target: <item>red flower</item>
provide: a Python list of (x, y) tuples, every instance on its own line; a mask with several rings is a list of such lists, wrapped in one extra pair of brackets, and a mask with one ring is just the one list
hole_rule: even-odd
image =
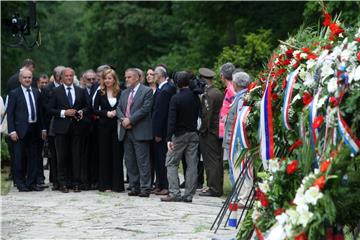
[(285, 59), (283, 62), (284, 67), (285, 66), (288, 66), (290, 64), (290, 60), (289, 59)]
[(296, 148), (302, 145), (303, 142), (299, 139), (289, 148), (289, 151), (290, 153)]
[(327, 160), (323, 162), (322, 162), (320, 166), (320, 171), (324, 173), (326, 172), (328, 168), (331, 164), (332, 163), (328, 160)]
[(337, 99), (335, 99), (337, 98), (333, 96), (329, 98), (329, 101), (332, 105), (334, 107), (338, 106), (339, 103)]
[(357, 53), (357, 58), (360, 63), (360, 52)]
[(285, 52), (288, 58), (292, 58), (293, 57), (293, 53), (294, 51), (290, 49), (287, 49), (289, 50), (285, 50), (287, 51)]
[(248, 85), (247, 90), (249, 92), (254, 88), (256, 87), (256, 83), (254, 82), (252, 82)]
[(326, 49), (330, 50), (334, 47), (330, 44), (322, 46), (322, 49)]
[(313, 98), (312, 95), (308, 92), (304, 92), (303, 96), (302, 97), (303, 102), (305, 106), (309, 104), (309, 102), (310, 104)]
[(354, 40), (360, 43), (360, 37), (359, 37)]
[(319, 128), (322, 123), (323, 123), (324, 119), (324, 117), (320, 115), (320, 116), (315, 117), (312, 127), (314, 129), (315, 129)]
[(291, 175), (295, 172), (297, 171), (298, 167), (298, 162), (297, 160), (293, 160), (290, 164), (287, 165), (287, 170), (286, 168), (287, 174)]
[(276, 101), (278, 98), (278, 96), (276, 92), (275, 91), (272, 95), (272, 100)]
[(295, 237), (295, 240), (307, 240), (307, 237), (305, 233), (303, 232), (301, 233)]
[(330, 26), (331, 22), (331, 18), (330, 14), (329, 14), (325, 12), (324, 11), (324, 16), (325, 18), (323, 22), (323, 25), (326, 26)]
[(313, 53), (309, 53), (307, 56), (307, 60), (314, 59), (314, 61), (317, 57), (317, 55)]
[(269, 202), (265, 193), (262, 193), (261, 195), (260, 202), (263, 207), (267, 208), (269, 206)]
[(332, 41), (335, 39), (335, 36), (332, 32), (329, 37), (329, 40)]
[(275, 78), (277, 78), (281, 76), (282, 74), (286, 72), (286, 69), (282, 68), (278, 70), (275, 74)]
[(302, 60), (301, 59), (300, 54), (301, 56), (301, 52), (300, 52), (295, 55), (295, 59), (298, 61)]
[(321, 191), (325, 185), (326, 181), (325, 176), (321, 176), (315, 180), (313, 184), (313, 186), (318, 186)]
[(275, 216), (281, 215), (284, 211), (285, 213), (285, 209), (284, 208), (280, 208), (274, 211), (274, 213)]
[(310, 48), (306, 47), (304, 47), (300, 49), (302, 50), (302, 51), (306, 53), (310, 53)]
[(330, 27), (330, 31), (333, 32), (331, 33), (337, 36), (345, 31), (337, 24), (333, 22), (334, 23), (331, 23), (329, 27)]

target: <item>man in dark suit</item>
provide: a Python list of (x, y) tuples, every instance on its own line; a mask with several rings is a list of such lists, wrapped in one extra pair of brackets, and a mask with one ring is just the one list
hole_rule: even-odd
[(153, 119), (154, 149), (154, 157), (156, 177), (157, 181), (157, 185), (155, 189), (152, 193), (159, 195), (166, 195), (169, 193), (168, 188), (167, 172), (165, 164), (167, 149), (167, 144), (166, 140), (167, 134), (167, 124), (169, 108), (170, 99), (176, 92), (175, 86), (171, 84), (166, 80), (167, 76), (166, 69), (161, 66), (157, 66), (154, 71), (156, 83), (159, 85), (154, 96), (154, 105), (152, 119)]
[(85, 128), (87, 119), (86, 115), (88, 112), (88, 99), (85, 90), (73, 85), (75, 71), (70, 68), (65, 68), (61, 73), (61, 80), (63, 84), (54, 90), (50, 105), (50, 111), (54, 117), (53, 128), (55, 135), (55, 144), (57, 152), (58, 179), (60, 187), (60, 191), (65, 193), (69, 192), (68, 188), (69, 186), (73, 187), (74, 192), (80, 192), (81, 176), (81, 166), (86, 156), (84, 153), (83, 134), (87, 131)]
[[(7, 86), (7, 91), (9, 92), (14, 89), (20, 86), (19, 79), (19, 71), (18, 71), (8, 79)], [(35, 62), (31, 59), (26, 59), (23, 61), (22, 68), (26, 68), (33, 73), (35, 70)], [(32, 81), (31, 85), (33, 88), (37, 88), (36, 81), (38, 79), (34, 79), (34, 81)]]
[(31, 87), (32, 79), (32, 72), (25, 68), (20, 70), (19, 75), (19, 79), (21, 86), (16, 88), (9, 93), (9, 99), (7, 111), (8, 130), (10, 138), (13, 142), (14, 152), (13, 175), (15, 183), (19, 191), (40, 191), (44, 190), (36, 185), (37, 171), (37, 145), (39, 141), (42, 125), (41, 114), (39, 110), (39, 91)]
[(61, 86), (60, 77), (62, 70), (66, 67), (62, 66), (58, 66), (53, 69), (53, 73), (54, 81), (46, 86), (41, 92), (41, 96), (45, 111), (44, 118), (44, 125), (47, 132), (47, 137), (50, 151), (51, 155), (49, 163), (50, 163), (50, 182), (52, 182), (53, 186), (52, 190), (58, 190), (59, 186), (57, 174), (57, 156), (55, 144), (55, 135), (53, 131), (53, 124), (54, 118), (51, 113), (50, 101), (52, 97), (55, 88)]
[(135, 68), (130, 68), (125, 71), (125, 80), (128, 88), (122, 92), (117, 109), (117, 117), (121, 123), (118, 130), (119, 141), (124, 141), (124, 149), (125, 159), (131, 192), (128, 193), (129, 196), (149, 197), (151, 189), (151, 179), (149, 154), (150, 150), (150, 141), (153, 137), (152, 132), (152, 126), (151, 113), (153, 98), (153, 94), (152, 89), (141, 84), (140, 83), (140, 74)]

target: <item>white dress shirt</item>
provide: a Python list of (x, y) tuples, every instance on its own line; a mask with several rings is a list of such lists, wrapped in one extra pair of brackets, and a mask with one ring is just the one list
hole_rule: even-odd
[(166, 80), (164, 81), (163, 82), (159, 84), (158, 88), (160, 89), (168, 82)]
[[(68, 91), (69, 91), (68, 89), (70, 86), (70, 91), (72, 98), (72, 105), (74, 105), (75, 101), (75, 92), (73, 84), (72, 84), (68, 86), (64, 84), (63, 87), (64, 85), (65, 95), (66, 93), (66, 97), (67, 99)], [(66, 117), (65, 115), (65, 111), (67, 110), (61, 110), (60, 115), (61, 118), (65, 118)]]
[[(34, 123), (38, 120), (37, 119), (36, 104), (32, 90), (32, 88), (31, 87), (27, 88), (21, 85), (21, 87), (23, 91), (26, 101), (28, 112), (28, 122), (30, 123)], [(29, 94), (27, 90), (28, 89), (30, 89), (30, 94), (32, 99), (34, 110), (35, 115), (35, 119), (33, 121), (31, 118), (31, 108), (30, 103)]]

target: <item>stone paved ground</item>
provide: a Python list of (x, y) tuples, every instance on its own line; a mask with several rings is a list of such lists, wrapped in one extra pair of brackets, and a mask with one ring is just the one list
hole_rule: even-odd
[(72, 192), (65, 194), (47, 189), (42, 192), (18, 192), (14, 187), (7, 196), (2, 196), (2, 204), (1, 233), (2, 239), (134, 239), (230, 239), (236, 236), (236, 230), (222, 228), (215, 234), (209, 230), (222, 205), (223, 198), (199, 197), (197, 193), (192, 203), (164, 203), (159, 201), (159, 196), (152, 195), (148, 198), (130, 197), (125, 193), (101, 193), (97, 191), (86, 191), (79, 193)]

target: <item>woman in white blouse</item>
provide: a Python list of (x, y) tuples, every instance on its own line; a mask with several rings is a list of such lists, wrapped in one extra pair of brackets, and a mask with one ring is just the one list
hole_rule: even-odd
[(121, 92), (117, 75), (113, 69), (109, 69), (104, 71), (103, 77), (100, 82), (100, 87), (95, 98), (94, 105), (94, 111), (99, 117), (98, 131), (99, 163), (99, 176), (98, 189), (101, 191), (107, 191), (124, 192), (123, 159), (123, 143), (118, 141), (117, 132), (117, 126), (116, 107), (117, 107)]

